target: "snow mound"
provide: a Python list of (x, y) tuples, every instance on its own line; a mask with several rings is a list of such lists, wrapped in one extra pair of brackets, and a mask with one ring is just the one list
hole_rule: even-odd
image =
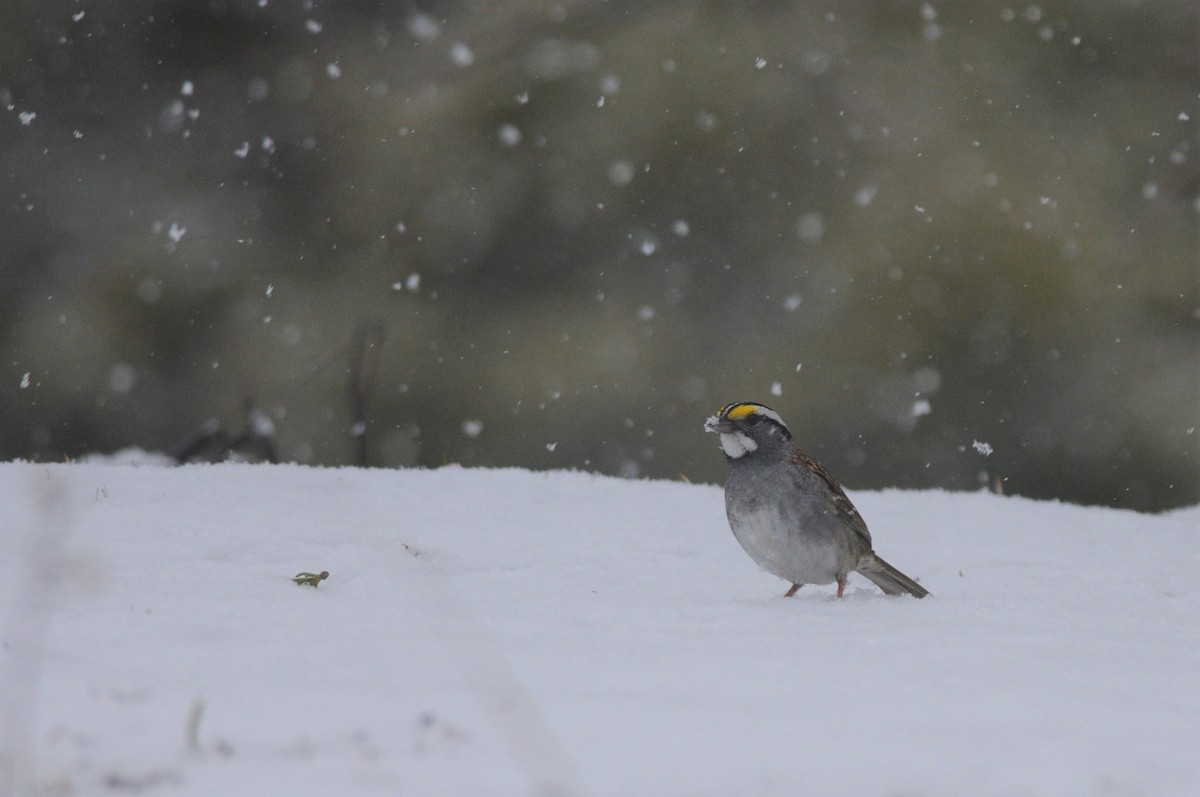
[[(395, 471), (235, 465), (153, 467), (0, 463), (0, 794), (35, 785), (47, 794), (662, 795), (1195, 795), (1200, 765), (1192, 750), (1200, 736), (1200, 507), (1154, 516), (977, 494), (890, 491), (853, 493), (882, 555), (933, 591), (929, 599), (888, 598), (856, 575), (840, 602), (829, 588), (808, 588), (784, 600), (785, 583), (756, 569), (731, 537), (719, 487), (510, 470)], [(316, 589), (292, 582), (298, 572), (330, 572)]]

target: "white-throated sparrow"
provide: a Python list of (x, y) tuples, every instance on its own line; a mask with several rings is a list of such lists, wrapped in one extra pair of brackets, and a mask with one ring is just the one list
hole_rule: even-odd
[(777, 412), (759, 403), (740, 402), (727, 405), (705, 422), (706, 431), (718, 433), (728, 464), (725, 494), (727, 516), (734, 535), (751, 558), (765, 570), (792, 583), (784, 597), (791, 597), (804, 583), (825, 584), (836, 582), (838, 597), (842, 597), (849, 571), (858, 572), (891, 596), (906, 593), (921, 599), (930, 592), (875, 554), (867, 525), (831, 473), (801, 450)]

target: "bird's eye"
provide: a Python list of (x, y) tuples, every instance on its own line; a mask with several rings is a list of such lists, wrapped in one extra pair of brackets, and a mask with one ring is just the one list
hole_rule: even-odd
[(764, 419), (764, 416), (757, 414), (751, 414), (747, 419), (747, 425), (754, 427), (760, 425)]

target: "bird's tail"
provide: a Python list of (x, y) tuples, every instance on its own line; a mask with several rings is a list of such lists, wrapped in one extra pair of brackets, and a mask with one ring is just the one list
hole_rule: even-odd
[(917, 598), (922, 598), (930, 594), (928, 590), (881, 558), (875, 555), (871, 562), (860, 567), (857, 571), (875, 584), (888, 595), (898, 595), (907, 593)]

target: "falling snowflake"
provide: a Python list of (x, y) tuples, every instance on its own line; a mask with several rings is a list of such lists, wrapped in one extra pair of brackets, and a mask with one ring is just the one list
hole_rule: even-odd
[(499, 140), (503, 145), (511, 147), (516, 146), (523, 140), (523, 136), (519, 128), (515, 125), (506, 123), (500, 126), (498, 133)]
[(450, 55), (450, 60), (456, 66), (464, 68), (471, 66), (475, 60), (475, 55), (469, 46), (462, 42), (458, 42), (451, 46)]

